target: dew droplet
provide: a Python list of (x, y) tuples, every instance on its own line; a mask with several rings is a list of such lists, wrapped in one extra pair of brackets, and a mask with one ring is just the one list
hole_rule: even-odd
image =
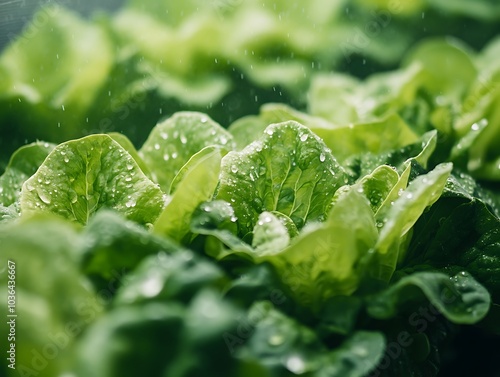
[(326, 156), (322, 153), (321, 153), (319, 158), (320, 162), (324, 162), (326, 158)]
[(129, 208), (135, 207), (136, 203), (136, 201), (132, 198), (128, 200), (125, 204), (126, 207)]
[(304, 142), (308, 139), (308, 135), (306, 134), (304, 134), (300, 136), (300, 140), (303, 142)]
[(51, 202), (51, 200), (49, 196), (44, 192), (39, 190), (38, 195), (40, 199), (40, 200), (46, 204), (50, 204)]

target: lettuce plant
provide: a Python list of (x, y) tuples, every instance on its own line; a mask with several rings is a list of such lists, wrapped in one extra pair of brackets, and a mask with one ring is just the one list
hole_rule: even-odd
[[(19, 270), (16, 285), (20, 317), (18, 331), (17, 370), (26, 375), (39, 370), (42, 376), (69, 373), (84, 376), (135, 375), (146, 371), (151, 375), (204, 375), (244, 376), (259, 373), (270, 376), (302, 375), (327, 376), (395, 375), (404, 366), (412, 376), (423, 376), (429, 369), (435, 372), (445, 335), (457, 326), (482, 322), (487, 328), (497, 315), (489, 310), (500, 298), (498, 247), (499, 210), (497, 199), (467, 174), (454, 168), (451, 162), (432, 163), (439, 148), (436, 131), (420, 136), (396, 116), (343, 129), (319, 127), (329, 122), (280, 105), (268, 106), (254, 119), (238, 122), (227, 131), (203, 113), (181, 112), (158, 124), (138, 152), (123, 134), (98, 134), (56, 145), (38, 143), (22, 147), (13, 156), (0, 182), (2, 195), (2, 222), (0, 228), (3, 260), (15, 260)], [(253, 124), (279, 120), (259, 131)], [(398, 138), (376, 140), (393, 131)], [(250, 132), (244, 128), (251, 126), (255, 139), (248, 142)], [(345, 144), (334, 157), (339, 139)], [(282, 118), (301, 119), (308, 127), (295, 120), (278, 121)], [(422, 315), (422, 307), (434, 314)]]
[[(41, 7), (35, 22), (0, 54), (0, 290), (5, 298), (9, 292), (7, 262), (16, 263), (16, 302), (15, 365), (5, 357), (0, 363), (1, 376), (136, 376), (313, 377), (436, 376), (456, 349), (453, 340), (462, 331), (481, 331), (493, 343), (477, 346), (481, 352), (492, 351), (500, 334), (500, 197), (499, 42), (494, 25), (500, 16), (498, 6), (490, 1), (406, 1), (364, 0), (291, 2), (130, 0), (119, 12), (86, 20), (59, 6)], [(360, 75), (355, 67), (358, 58), (377, 63), (385, 71)], [(476, 25), (479, 34), (454, 32), (457, 24)], [(428, 31), (408, 27), (424, 20)], [(365, 27), (375, 22), (381, 30), (377, 35)], [(450, 20), (444, 39), (442, 13)]]

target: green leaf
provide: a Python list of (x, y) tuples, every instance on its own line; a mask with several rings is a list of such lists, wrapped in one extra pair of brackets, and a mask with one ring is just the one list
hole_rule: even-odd
[(290, 237), (287, 229), (279, 219), (270, 212), (264, 212), (259, 215), (259, 219), (253, 230), (253, 235), (252, 246), (254, 249), (253, 253), (258, 257), (261, 257), (271, 255), (278, 253), (288, 245), (290, 241)]
[(127, 284), (122, 287), (115, 300), (116, 305), (131, 304), (143, 304), (147, 301), (154, 300), (162, 302), (166, 300), (179, 300), (188, 303), (200, 289), (207, 287), (217, 288), (222, 285), (224, 276), (221, 270), (213, 263), (198, 256), (187, 250), (179, 250), (171, 255), (163, 252), (147, 257), (131, 275), (127, 280)]
[(237, 356), (243, 360), (250, 359), (258, 360), (267, 369), (274, 372), (278, 375), (311, 375), (324, 377), (337, 376), (351, 376), (362, 377), (375, 367), (383, 355), (385, 343), (382, 333), (361, 331), (355, 333), (334, 350), (328, 352), (312, 330), (277, 310), (271, 303), (266, 301), (257, 303), (249, 310), (247, 322), (252, 323), (255, 328), (251, 337), (238, 351)]
[[(172, 16), (177, 21), (188, 15), (177, 12), (172, 8), (178, 5), (169, 5), (169, 13), (165, 16), (163, 6), (157, 4), (152, 7), (163, 9), (153, 15), (145, 13), (144, 4), (140, 4), (140, 9), (123, 9), (112, 19), (111, 26), (123, 49), (132, 49), (138, 52), (141, 57), (140, 63), (136, 69), (145, 76), (145, 82), (157, 91), (162, 99), (173, 99), (186, 105), (201, 108), (217, 102), (230, 90), (230, 78), (219, 72), (217, 64), (214, 60), (214, 56), (220, 55), (220, 51), (223, 41), (217, 42), (222, 36), (218, 20), (209, 17), (201, 19), (191, 24), (191, 28), (188, 33), (182, 31), (182, 27), (176, 30), (165, 24), (166, 17)], [(179, 51), (178, 59), (172, 59), (171, 51)], [(201, 4), (202, 6), (210, 8), (210, 4)], [(143, 38), (148, 34), (150, 38)], [(197, 3), (196, 8), (201, 6)], [(194, 70), (197, 74), (193, 75)]]
[(320, 319), (317, 332), (324, 337), (334, 334), (347, 335), (353, 332), (357, 323), (360, 312), (363, 304), (361, 298), (356, 296), (335, 296), (327, 300), (327, 301), (318, 315)]
[[(209, 156), (218, 151), (222, 157), (226, 152), (215, 146), (210, 146), (204, 148), (198, 152), (193, 155), (179, 171), (176, 175), (172, 181), (169, 191), (173, 195), (177, 190), (177, 188), (189, 173), (194, 169), (205, 159)], [(217, 172), (221, 169), (217, 169)]]
[(368, 152), (378, 154), (398, 149), (416, 142), (418, 138), (417, 134), (406, 124), (404, 120), (397, 115), (393, 114), (384, 119), (365, 123), (357, 123), (335, 128), (312, 128), (312, 131), (318, 135), (332, 151), (333, 155), (342, 162), (353, 155), (360, 154), (364, 154)]
[[(372, 122), (378, 119), (387, 117), (391, 114), (398, 113), (406, 106), (414, 102), (422, 80), (422, 68), (415, 64), (403, 69), (399, 69), (391, 72), (376, 73), (370, 76), (363, 82), (352, 76), (339, 73), (326, 73), (318, 74), (313, 77), (308, 95), (308, 106), (310, 113), (328, 120), (333, 123), (345, 126), (349, 124)], [(332, 111), (332, 104), (335, 104), (335, 111)]]
[(427, 264), (443, 269), (457, 270), (465, 270), (474, 275), (476, 279), (488, 289), (495, 303), (500, 302), (500, 259), (498, 255), (500, 236), (498, 232), (500, 221), (494, 210), (496, 208), (486, 204), (490, 201), (479, 189), (472, 179), (463, 174), (457, 177), (452, 176), (452, 180), (447, 184), (442, 198), (433, 206), (429, 212), (424, 214), (415, 225), (414, 236), (402, 265), (406, 268), (416, 265)]
[(13, 205), (6, 207), (0, 204), (0, 223), (5, 222), (7, 222), (15, 219), (19, 217), (19, 214), (17, 208)]
[(207, 375), (211, 376), (236, 375), (237, 360), (228, 348), (225, 335), (231, 333), (235, 333), (237, 328), (241, 323), (237, 320), (243, 317), (243, 313), (230, 302), (222, 299), (219, 292), (211, 289), (204, 289), (191, 300), (190, 305), (185, 317), (185, 331), (183, 335), (183, 341), (180, 347), (181, 355), (165, 369), (165, 375), (172, 376), (198, 376)]
[[(102, 298), (107, 292), (97, 296), (88, 281), (80, 272), (76, 262), (77, 256), (75, 252), (81, 245), (81, 239), (74, 225), (56, 216), (48, 214), (39, 214), (29, 218), (22, 218), (16, 222), (0, 224), (0, 262), (3, 270), (0, 274), (0, 294), (5, 298), (4, 313), (7, 313), (8, 282), (15, 281), (15, 310), (9, 314), (16, 314), (15, 327), (16, 372), (24, 370), (19, 367), (32, 368), (34, 355), (43, 354), (49, 343), (54, 350), (50, 355), (58, 355), (45, 364), (42, 358), (37, 366), (44, 365), (43, 373), (47, 375), (60, 375), (66, 371), (70, 357), (70, 350), (89, 323), (99, 316), (102, 311)], [(15, 263), (15, 272), (6, 268), (14, 265), (8, 261)], [(14, 280), (8, 276), (15, 274)], [(8, 332), (3, 332), (6, 340)], [(8, 363), (2, 362), (2, 367)]]
[(399, 116), (395, 114), (388, 116), (384, 119), (367, 122), (361, 122), (345, 124), (341, 126), (335, 125), (322, 118), (312, 116), (298, 111), (288, 106), (279, 104), (269, 104), (263, 106), (261, 110), (261, 117), (269, 123), (273, 123), (282, 122), (288, 120), (295, 120), (308, 127), (313, 132), (320, 137), (331, 150), (333, 155), (342, 162), (353, 155), (370, 152), (379, 154), (411, 144), (418, 140), (417, 136), (412, 130)]
[(231, 251), (223, 250), (220, 246), (214, 250), (206, 250), (207, 254), (217, 259), (221, 259), (226, 256), (232, 253), (246, 253), (243, 255), (251, 255), (253, 248), (236, 236), (237, 230), (237, 219), (233, 207), (228, 203), (222, 200), (215, 200), (210, 202), (202, 203), (194, 212), (191, 219), (190, 228), (192, 233), (196, 234), (212, 236), (230, 248)]
[(174, 178), (191, 157), (207, 146), (218, 146), (222, 148), (233, 149), (233, 136), (204, 114), (195, 112), (180, 112), (155, 126), (139, 153), (150, 170), (154, 181), (160, 184), (161, 188), (168, 194)]
[(65, 8), (57, 5), (43, 6), (34, 14), (33, 19), (19, 36), (5, 49), (0, 57), (0, 71), (4, 69), (10, 80), (0, 83), (0, 102), (3, 110), (0, 116), (0, 123), (14, 125), (14, 132), (32, 140), (36, 138), (54, 142), (59, 142), (81, 136), (86, 113), (93, 103), (100, 88), (108, 78), (113, 59), (113, 46), (107, 33), (96, 23), (89, 23)]
[(111, 132), (107, 134), (130, 154), (142, 171), (146, 176), (150, 177), (151, 174), (148, 167), (139, 155), (139, 154), (132, 142), (128, 138), (128, 137), (120, 133), (116, 132)]
[(443, 190), (451, 171), (452, 167), (451, 163), (443, 163), (427, 174), (419, 176), (411, 182), (387, 212), (382, 220), (382, 226), (378, 240), (375, 248), (379, 256), (378, 271), (374, 271), (375, 275), (384, 280), (389, 280), (396, 266), (400, 251), (399, 248), (401, 240), (414, 225), (427, 207), (431, 206), (440, 196)]
[[(236, 320), (241, 314), (235, 307), (226, 301), (221, 300), (216, 292), (204, 289), (191, 300), (189, 308), (176, 301), (160, 302), (147, 302), (140, 305), (121, 305), (113, 309), (91, 326), (81, 339), (75, 353), (77, 374), (91, 377), (101, 376), (103, 372), (110, 377), (134, 375), (145, 373), (149, 376), (197, 376), (205, 374), (210, 376), (233, 375), (236, 361), (228, 351), (223, 335), (234, 332), (237, 325)], [(165, 339), (170, 340), (165, 344)]]
[(101, 207), (110, 208), (120, 212), (127, 218), (140, 223), (151, 223), (157, 218), (164, 204), (163, 195), (160, 189), (144, 175), (132, 157), (117, 143), (106, 135), (94, 135), (67, 142), (56, 147), (49, 155), (34, 175), (24, 183), (21, 195), (21, 212), (51, 212), (85, 225), (94, 213)]
[(429, 161), (435, 150), (437, 142), (437, 131), (429, 131), (422, 136), (418, 141), (401, 148), (376, 154), (368, 152), (358, 155), (352, 156), (346, 160), (345, 164), (354, 172), (356, 177), (362, 177), (369, 174), (381, 165), (388, 165), (396, 168), (397, 172), (401, 174), (406, 170), (411, 161), (415, 161), (424, 168), (428, 167)]
[(22, 147), (13, 154), (4, 173), (0, 178), (0, 203), (5, 206), (9, 206), (18, 200), (21, 190), (23, 184), (28, 178), (32, 176), (55, 146), (55, 145), (41, 142), (37, 142)]
[(320, 139), (307, 128), (295, 122), (291, 121), (268, 126), (262, 137), (239, 152), (231, 152), (223, 158), (219, 189), (217, 197), (232, 204), (238, 219), (239, 234), (243, 236), (251, 232), (260, 214), (265, 211), (278, 211), (291, 218), (298, 229), (308, 222), (324, 220), (334, 193), (338, 187), (348, 182), (346, 174)]
[(154, 225), (154, 232), (170, 236), (173, 239), (180, 241), (189, 232), (191, 218), (196, 208), (203, 202), (212, 198), (218, 183), (222, 154), (221, 150), (217, 147), (207, 147), (202, 150), (193, 156), (186, 166), (190, 167), (186, 171), (182, 173), (182, 180), (176, 185), (176, 190), (172, 196)]
[(322, 118), (313, 116), (297, 110), (285, 104), (272, 104), (266, 104), (261, 107), (260, 116), (267, 124), (284, 122), (292, 120), (304, 125), (312, 130), (313, 132), (317, 129), (330, 129), (339, 127)]
[[(466, 47), (457, 40), (450, 38), (446, 39), (438, 38), (423, 41), (410, 51), (405, 58), (404, 65), (419, 64), (423, 67), (423, 85), (430, 93), (436, 96), (445, 96), (445, 101), (459, 101), (464, 94), (466, 89), (475, 80), (477, 73), (476, 68), (468, 52)], [(460, 80), (455, 79), (460, 76)]]
[(337, 348), (330, 353), (327, 357), (326, 366), (317, 373), (318, 377), (341, 377), (345, 376), (356, 377), (362, 377), (366, 375), (375, 368), (384, 355), (385, 343), (385, 337), (379, 332), (357, 331)]
[(287, 230), (290, 237), (291, 239), (299, 234), (299, 232), (295, 224), (291, 218), (284, 214), (280, 212), (276, 211), (271, 211), (270, 213), (276, 217), (283, 225)]
[(167, 239), (155, 236), (134, 222), (128, 221), (115, 212), (103, 209), (99, 211), (89, 222), (82, 232), (83, 243), (79, 253), (83, 271), (88, 275), (101, 277), (107, 281), (122, 277), (129, 271), (133, 269), (145, 258), (149, 255), (160, 252), (171, 253), (176, 251), (180, 248)]
[(324, 347), (311, 329), (301, 324), (294, 319), (287, 316), (279, 311), (268, 300), (253, 304), (242, 324), (252, 324), (253, 330), (251, 337), (238, 348), (234, 347), (233, 351), (238, 351), (237, 356), (242, 359), (254, 359), (271, 371), (275, 370), (278, 375), (286, 375), (290, 372), (294, 374), (314, 373), (322, 368), (320, 355), (325, 351)]
[(274, 265), (282, 276), (284, 283), (288, 285), (293, 295), (298, 302), (318, 311), (328, 298), (338, 295), (349, 295), (356, 290), (364, 272), (364, 260), (369, 257), (370, 251), (374, 246), (378, 235), (372, 210), (366, 197), (354, 187), (339, 196), (335, 203), (326, 222), (306, 228), (299, 234), (287, 248), (277, 254), (265, 256), (260, 258), (268, 261)]
[(377, 168), (369, 175), (363, 177), (357, 184), (363, 192), (370, 202), (371, 207), (373, 212), (376, 214), (386, 201), (393, 190), (394, 186), (396, 186), (400, 178), (397, 172), (392, 168), (386, 165), (382, 165)]
[(294, 303), (284, 292), (280, 277), (269, 263), (261, 263), (250, 267), (244, 270), (244, 273), (232, 280), (226, 288), (224, 296), (233, 302), (245, 307), (250, 307), (260, 300), (269, 300), (284, 310), (289, 306), (295, 305)]
[[(311, 114), (328, 120), (336, 124), (344, 125), (358, 121), (359, 117), (353, 100), (357, 97), (356, 89), (363, 84), (356, 78), (347, 74), (337, 73), (329, 74), (323, 73), (315, 75), (312, 79), (310, 88), (308, 94), (308, 109)], [(332, 111), (332, 104), (335, 104), (335, 111)]]
[(445, 274), (437, 272), (416, 272), (402, 278), (398, 282), (377, 295), (367, 300), (367, 309), (370, 315), (379, 319), (385, 319), (393, 317), (399, 312), (401, 307), (416, 307), (424, 296), (433, 306), (449, 320), (458, 324), (471, 324), (480, 321), (488, 312), (490, 304), (490, 296), (487, 290), (469, 274), (465, 272), (461, 272), (451, 277)]
[[(166, 304), (153, 302), (138, 306), (128, 306), (115, 308), (90, 326), (80, 341), (75, 351), (77, 374), (93, 377), (101, 376), (103, 372), (110, 377), (115, 377), (145, 373), (150, 376), (161, 375), (167, 365), (174, 363), (178, 355), (179, 345), (182, 340), (186, 310), (178, 304), (170, 302)], [(163, 340), (169, 338), (169, 343)]]
[(228, 131), (233, 135), (237, 150), (241, 150), (255, 140), (255, 134), (261, 134), (269, 124), (259, 116), (254, 116), (250, 115), (238, 119), (229, 126)]

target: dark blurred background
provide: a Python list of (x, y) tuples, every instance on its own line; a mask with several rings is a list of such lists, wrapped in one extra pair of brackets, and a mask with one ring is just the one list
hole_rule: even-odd
[(126, 1), (122, 0), (33, 0), (0, 0), (0, 51), (18, 34), (19, 34), (27, 22), (29, 22), (35, 11), (41, 6), (45, 4), (58, 4), (63, 5), (80, 13), (81, 15), (88, 16), (99, 10), (106, 11), (112, 11), (117, 9)]

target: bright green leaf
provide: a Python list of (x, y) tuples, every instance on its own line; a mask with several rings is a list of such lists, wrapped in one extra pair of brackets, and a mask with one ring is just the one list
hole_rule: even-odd
[(343, 169), (336, 161), (321, 140), (307, 128), (295, 122), (291, 121), (269, 126), (262, 137), (239, 152), (231, 152), (223, 158), (219, 190), (216, 197), (231, 203), (238, 219), (239, 233), (243, 236), (252, 231), (260, 213), (266, 211), (278, 211), (290, 217), (299, 229), (308, 222), (324, 220), (334, 193), (341, 185), (347, 183), (348, 179)]
[(484, 317), (489, 310), (490, 302), (490, 296), (487, 290), (468, 273), (462, 272), (450, 277), (445, 274), (436, 272), (417, 272), (404, 277), (395, 284), (374, 297), (370, 297), (367, 309), (370, 315), (376, 318), (385, 319), (395, 316), (403, 305), (412, 302), (414, 306), (419, 304), (423, 294), (430, 303), (449, 320), (455, 323), (466, 324), (476, 323)]
[(56, 147), (49, 155), (34, 175), (24, 183), (21, 195), (21, 212), (51, 212), (85, 225), (91, 217), (100, 207), (111, 208), (121, 213), (127, 218), (140, 223), (152, 223), (160, 213), (164, 204), (162, 191), (142, 173), (134, 159), (117, 143), (107, 135), (94, 135), (67, 142)]
[(222, 153), (220, 149), (216, 147), (207, 147), (197, 153), (188, 164), (189, 168), (183, 175), (182, 180), (177, 184), (176, 189), (163, 211), (154, 225), (154, 231), (159, 234), (168, 235), (179, 242), (189, 232), (191, 218), (196, 208), (203, 202), (212, 198), (218, 183)]
[(168, 194), (175, 176), (194, 154), (208, 146), (218, 146), (222, 148), (233, 149), (233, 136), (204, 114), (195, 112), (179, 112), (156, 126), (151, 132), (147, 140), (139, 152), (141, 156), (151, 172), (154, 181), (160, 184), (161, 188)]
[(328, 298), (338, 295), (348, 295), (355, 291), (362, 277), (364, 264), (377, 240), (377, 230), (374, 217), (368, 201), (355, 187), (340, 195), (335, 203), (326, 222), (304, 229), (286, 249), (274, 255), (265, 256), (260, 258), (268, 261), (275, 266), (297, 301), (305, 305), (311, 306), (313, 310), (319, 309)]
[(253, 238), (252, 245), (255, 255), (261, 257), (278, 253), (289, 245), (290, 237), (287, 229), (278, 218), (271, 213), (267, 212), (264, 212), (259, 215), (259, 219), (253, 230)]
[(0, 178), (0, 203), (5, 206), (9, 206), (18, 200), (21, 190), (23, 184), (28, 178), (32, 176), (55, 146), (55, 145), (41, 142), (37, 142), (22, 147), (13, 154), (4, 173)]

